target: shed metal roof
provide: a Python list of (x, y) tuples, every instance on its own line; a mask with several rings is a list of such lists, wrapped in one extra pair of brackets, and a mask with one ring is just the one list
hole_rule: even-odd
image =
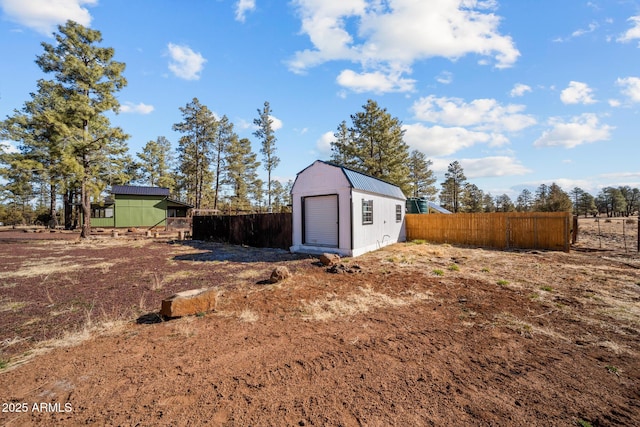
[(114, 185), (112, 188), (112, 194), (129, 195), (157, 196), (169, 197), (170, 193), (169, 188), (156, 187), (140, 186), (118, 185)]
[(429, 201), (428, 202), (427, 201), (429, 208), (433, 209), (440, 213), (449, 214), (453, 213), (452, 212), (448, 210), (433, 202)]
[(378, 194), (398, 199), (405, 200), (406, 198), (401, 189), (395, 185), (379, 179), (331, 162), (323, 162), (329, 165), (340, 168), (345, 175), (351, 186), (355, 189), (371, 193)]

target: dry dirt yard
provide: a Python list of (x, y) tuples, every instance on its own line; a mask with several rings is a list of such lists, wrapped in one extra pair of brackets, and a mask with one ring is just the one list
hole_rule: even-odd
[[(580, 241), (570, 253), (538, 251), (500, 251), (416, 242), (398, 244), (342, 263), (354, 273), (331, 274), (313, 258), (294, 256), (286, 252), (191, 241), (173, 242), (126, 238), (79, 242), (73, 234), (49, 240), (13, 233), (0, 233), (0, 425), (21, 426), (32, 425), (251, 426), (529, 425), (640, 426), (640, 257), (637, 252), (618, 247), (614, 238), (594, 238), (596, 222), (582, 219)], [(176, 292), (207, 286), (219, 289), (216, 311), (174, 320), (159, 320), (160, 301)], [(278, 284), (262, 284), (275, 266), (286, 265), (294, 276)]]

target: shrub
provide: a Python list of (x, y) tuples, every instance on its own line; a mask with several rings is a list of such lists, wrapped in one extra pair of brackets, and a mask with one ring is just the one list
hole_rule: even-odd
[(442, 276), (444, 275), (444, 271), (439, 269), (435, 269), (437, 270), (433, 270), (433, 273), (437, 276)]

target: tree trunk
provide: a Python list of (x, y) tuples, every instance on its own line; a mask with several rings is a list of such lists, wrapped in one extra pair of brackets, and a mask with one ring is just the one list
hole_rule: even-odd
[(81, 238), (86, 238), (90, 237), (91, 231), (91, 215), (90, 196), (86, 185), (87, 177), (85, 176), (82, 183), (81, 202), (82, 211), (83, 217), (82, 229), (81, 234)]
[(58, 225), (56, 207), (56, 189), (55, 184), (51, 184), (50, 189), (50, 216), (51, 218), (49, 222), (49, 227), (55, 229)]

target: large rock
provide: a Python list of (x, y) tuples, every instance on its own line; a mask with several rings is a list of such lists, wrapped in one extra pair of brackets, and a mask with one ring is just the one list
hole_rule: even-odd
[(272, 283), (277, 283), (291, 277), (291, 274), (287, 267), (283, 266), (277, 266), (272, 272), (269, 282)]
[(336, 254), (330, 253), (323, 253), (319, 258), (320, 262), (324, 265), (326, 266), (330, 266), (338, 264), (340, 261), (340, 256)]
[(213, 310), (215, 307), (217, 295), (217, 290), (209, 288), (201, 288), (177, 293), (162, 301), (160, 315), (167, 317), (179, 317), (198, 314)]

